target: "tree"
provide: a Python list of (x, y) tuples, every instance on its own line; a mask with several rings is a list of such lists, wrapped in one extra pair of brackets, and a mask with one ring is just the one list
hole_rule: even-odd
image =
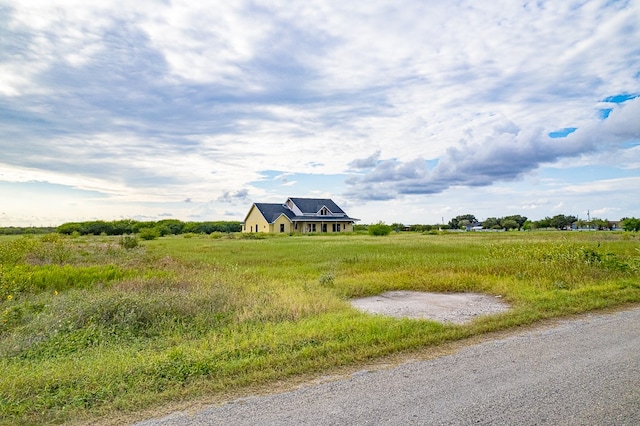
[(478, 222), (475, 216), (471, 214), (464, 214), (466, 215), (461, 215), (457, 216), (449, 221), (448, 225), (453, 229), (459, 229), (463, 226), (460, 222), (464, 221), (468, 221), (464, 223), (466, 224)]
[(545, 217), (545, 218), (535, 222), (534, 223), (537, 228), (548, 228), (552, 227), (551, 220), (551, 218), (547, 217)]
[(527, 217), (526, 217), (519, 215), (510, 215), (512, 216), (507, 216), (502, 219), (505, 220), (512, 220), (516, 222), (517, 223), (517, 227), (518, 229), (522, 228), (522, 227), (527, 220)]
[(67, 223), (60, 225), (55, 229), (58, 233), (71, 235), (72, 233), (76, 232), (80, 234), (82, 230), (82, 224), (80, 223), (75, 222), (71, 223)]
[(591, 221), (591, 228), (598, 230), (610, 229), (611, 227), (610, 223), (607, 219), (593, 218)]
[(174, 235), (178, 235), (182, 233), (184, 227), (184, 223), (179, 220), (175, 219), (165, 219), (158, 221), (156, 225), (162, 230), (164, 235), (172, 234)]
[(518, 222), (512, 219), (504, 219), (500, 222), (502, 227), (507, 230), (514, 229), (518, 229), (519, 227)]
[(634, 217), (630, 218), (623, 218), (621, 222), (624, 230), (627, 231), (632, 232), (636, 232), (640, 231), (640, 219), (638, 219)]
[(394, 223), (390, 225), (395, 232), (399, 232), (404, 230), (405, 228), (404, 224), (398, 223)]
[(566, 216), (561, 214), (555, 216), (550, 220), (550, 224), (551, 226), (556, 228), (557, 229), (565, 229), (578, 220), (575, 216)]
[(498, 219), (494, 217), (492, 217), (485, 219), (483, 222), (483, 228), (488, 229), (494, 229), (495, 226), (499, 226), (499, 221)]

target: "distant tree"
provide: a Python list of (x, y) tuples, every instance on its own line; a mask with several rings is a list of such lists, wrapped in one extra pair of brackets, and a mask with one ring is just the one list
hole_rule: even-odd
[(15, 235), (38, 234), (48, 234), (52, 233), (57, 232), (57, 228), (51, 227), (16, 227), (10, 226), (12, 227), (0, 227), (0, 235)]
[(184, 228), (185, 224), (179, 220), (175, 219), (164, 219), (157, 222), (156, 225), (160, 228), (164, 235), (178, 235), (182, 233)]
[(555, 228), (558, 229), (565, 229), (578, 220), (575, 216), (566, 216), (561, 214), (553, 217), (550, 221), (550, 225)]
[(475, 216), (471, 214), (466, 214), (464, 215), (460, 215), (453, 218), (449, 221), (448, 225), (449, 225), (451, 229), (459, 229), (464, 226), (459, 222), (464, 221), (468, 221), (464, 223), (467, 224), (478, 222)]
[(209, 234), (213, 232), (222, 232), (224, 233), (237, 232), (241, 231), (242, 227), (241, 222), (227, 222), (220, 221), (216, 222), (187, 222), (184, 227), (182, 232), (184, 233)]
[(147, 228), (142, 228), (139, 233), (140, 238), (144, 240), (152, 240), (156, 239), (161, 236), (161, 232), (159, 228), (157, 227), (145, 227)]
[(634, 217), (630, 218), (623, 218), (621, 222), (622, 225), (624, 230), (627, 231), (632, 232), (636, 232), (640, 231), (640, 219), (638, 219)]
[(500, 223), (503, 228), (507, 230), (515, 229), (519, 229), (519, 227), (518, 222), (517, 222), (513, 219), (502, 219)]
[(135, 233), (139, 233), (145, 228), (152, 228), (156, 227), (156, 222), (154, 221), (138, 221), (134, 223), (133, 228), (133, 232)]
[(80, 223), (74, 222), (76, 223), (66, 223), (61, 225), (56, 228), (56, 230), (58, 233), (70, 235), (74, 233), (74, 232), (81, 233), (82, 233), (83, 227), (81, 223)]
[(502, 219), (505, 220), (512, 220), (516, 222), (517, 223), (517, 227), (518, 229), (522, 228), (522, 227), (527, 220), (527, 217), (526, 217), (519, 215), (510, 215), (512, 216), (507, 216)]
[(611, 224), (610, 223), (607, 219), (593, 218), (591, 221), (591, 227), (592, 229), (601, 230), (609, 229), (611, 228)]
[(403, 231), (405, 228), (404, 224), (398, 223), (392, 223), (390, 226), (392, 227), (393, 231), (398, 232)]
[(496, 226), (499, 226), (499, 222), (498, 218), (494, 217), (488, 217), (490, 218), (486, 218), (483, 222), (483, 228), (488, 229), (492, 229)]
[(552, 226), (550, 217), (546, 217), (543, 219), (539, 220), (535, 222), (536, 227), (539, 228), (551, 228)]
[(112, 232), (108, 235), (121, 235), (134, 233), (133, 232), (136, 221), (129, 219), (122, 219), (124, 220), (119, 220), (111, 222), (111, 229), (108, 231)]
[(198, 233), (225, 232), (223, 233), (240, 232), (242, 229), (242, 223), (238, 221), (194, 222), (184, 223), (175, 219), (168, 219), (157, 221), (136, 221), (129, 219), (108, 222), (99, 220), (97, 221), (65, 223), (57, 227), (56, 231), (63, 234), (71, 234), (76, 233), (84, 235), (98, 235), (102, 234), (111, 235), (140, 234), (144, 229), (153, 229), (158, 232), (161, 236), (173, 234), (180, 234), (188, 232)]

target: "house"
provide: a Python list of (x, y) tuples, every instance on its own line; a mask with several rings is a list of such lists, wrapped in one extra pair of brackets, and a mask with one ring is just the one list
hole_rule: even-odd
[(341, 208), (330, 199), (300, 198), (288, 198), (285, 203), (254, 203), (251, 207), (244, 220), (242, 232), (287, 233), (305, 233), (316, 232), (320, 233), (349, 232), (353, 231), (353, 225), (358, 219), (349, 217)]
[(480, 222), (475, 222), (465, 225), (465, 229), (468, 231), (476, 231), (483, 230), (483, 224)]

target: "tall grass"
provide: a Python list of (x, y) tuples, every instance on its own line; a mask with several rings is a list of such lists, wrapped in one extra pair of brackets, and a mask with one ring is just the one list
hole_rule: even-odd
[[(171, 401), (213, 394), (349, 364), (557, 316), (640, 301), (640, 241), (635, 234), (601, 233), (513, 233), (485, 234), (394, 234), (383, 238), (364, 235), (271, 237), (251, 240), (232, 235), (169, 237), (141, 242), (136, 248), (126, 249), (116, 237), (62, 237), (55, 235), (0, 240), (0, 424), (52, 423), (88, 419), (117, 411), (128, 412)], [(443, 324), (431, 321), (386, 318), (357, 312), (348, 305), (348, 299), (396, 289), (455, 292), (469, 291), (500, 295), (513, 306), (509, 312), (479, 319), (467, 326)]]

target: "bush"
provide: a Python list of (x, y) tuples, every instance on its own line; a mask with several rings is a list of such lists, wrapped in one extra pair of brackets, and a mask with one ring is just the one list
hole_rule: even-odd
[(135, 236), (127, 235), (122, 235), (119, 241), (120, 246), (126, 249), (132, 249), (137, 247), (138, 245), (138, 241), (136, 237)]
[(140, 229), (139, 235), (141, 239), (146, 240), (153, 240), (159, 238), (161, 235), (161, 230), (156, 227), (152, 227), (154, 228), (144, 228)]
[(384, 236), (389, 235), (392, 231), (392, 227), (388, 225), (386, 225), (382, 222), (378, 223), (374, 225), (369, 225), (368, 230), (369, 235), (376, 236)]

